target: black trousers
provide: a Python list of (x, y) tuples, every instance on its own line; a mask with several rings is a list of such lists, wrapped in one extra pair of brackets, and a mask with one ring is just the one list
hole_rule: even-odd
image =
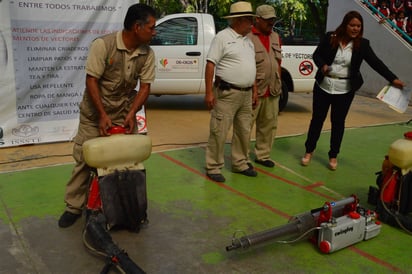
[(341, 143), (343, 138), (345, 126), (345, 121), (355, 93), (351, 92), (345, 94), (333, 95), (325, 92), (315, 83), (313, 91), (312, 114), (312, 118), (310, 124), (306, 142), (305, 141), (306, 153), (311, 153), (315, 150), (317, 142), (320, 136), (321, 131), (330, 107), (331, 110), (330, 118), (331, 120), (331, 128), (330, 149), (328, 153), (329, 158), (336, 158), (340, 151)]

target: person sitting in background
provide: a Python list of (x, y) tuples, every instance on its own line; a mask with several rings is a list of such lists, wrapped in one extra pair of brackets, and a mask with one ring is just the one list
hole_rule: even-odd
[[(376, 14), (376, 8), (377, 9), (379, 5), (379, 1), (377, 0), (367, 0), (367, 3), (368, 1), (370, 5), (367, 5), (371, 10), (373, 14)], [(375, 9), (371, 8), (374, 7)]]
[(396, 31), (396, 28), (393, 26), (396, 26), (396, 14), (394, 13), (392, 13), (388, 16), (390, 17), (386, 19), (392, 23), (392, 25), (391, 26), (394, 31)]
[(378, 7), (378, 11), (384, 16), (383, 21), (388, 18), (389, 18), (389, 17), (391, 13), (386, 1), (382, 1)]
[(405, 16), (409, 18), (412, 17), (412, 0), (405, 0), (404, 4), (405, 12)]
[(377, 0), (369, 0), (370, 4), (374, 7), (377, 8), (378, 7), (379, 1)]
[(407, 18), (405, 18), (405, 15), (403, 11), (400, 11), (397, 16), (396, 19), (396, 26), (401, 30), (405, 32), (406, 32), (406, 26)]
[(410, 38), (412, 38), (412, 17), (408, 17), (406, 21), (405, 27), (405, 31)]
[(396, 13), (396, 14), (400, 12), (400, 11), (404, 11), (404, 0), (391, 0), (390, 9), (392, 13)]
[(379, 23), (383, 24), (387, 21), (392, 23), (390, 27), (394, 30), (396, 30), (396, 28), (392, 26), (396, 26), (397, 25), (396, 18), (396, 13), (391, 12), (388, 6), (386, 1), (382, 1), (380, 4), (380, 7), (379, 5), (378, 10), (384, 17), (379, 16), (381, 17)]

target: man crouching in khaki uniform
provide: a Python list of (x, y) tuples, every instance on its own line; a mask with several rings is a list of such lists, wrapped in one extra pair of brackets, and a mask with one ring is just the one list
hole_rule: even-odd
[[(86, 89), (80, 107), (80, 121), (77, 134), (74, 140), (73, 157), (76, 163), (69, 181), (66, 186), (65, 201), (66, 207), (58, 222), (59, 227), (65, 228), (71, 226), (80, 217), (86, 201), (90, 173), (93, 169), (86, 164), (83, 158), (82, 146), (85, 141), (101, 136), (109, 136), (108, 129), (115, 125), (122, 125), (128, 134), (137, 133), (136, 120), (136, 112), (142, 107), (149, 95), (151, 82), (152, 84), (155, 78), (154, 63), (154, 52), (148, 45), (155, 34), (155, 27), (156, 15), (154, 9), (144, 4), (136, 4), (130, 6), (125, 17), (123, 30), (97, 38), (92, 42), (86, 64)], [(135, 89), (139, 80), (140, 88), (137, 94)]]

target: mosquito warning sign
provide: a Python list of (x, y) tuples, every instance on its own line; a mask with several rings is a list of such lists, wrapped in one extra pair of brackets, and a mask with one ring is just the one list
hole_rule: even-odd
[(301, 62), (299, 66), (299, 71), (302, 75), (306, 76), (309, 75), (313, 72), (314, 68), (314, 67), (313, 63), (309, 60), (305, 60)]

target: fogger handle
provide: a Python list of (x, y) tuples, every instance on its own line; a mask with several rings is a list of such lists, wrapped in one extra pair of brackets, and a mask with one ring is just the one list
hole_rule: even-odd
[(325, 211), (329, 209), (329, 206), (332, 207), (331, 210), (342, 210), (346, 205), (354, 203), (356, 201), (356, 197), (352, 196), (337, 201), (333, 201), (329, 203), (325, 203), (325, 205), (321, 207), (313, 209), (310, 211), (312, 215), (316, 217), (321, 211)]

